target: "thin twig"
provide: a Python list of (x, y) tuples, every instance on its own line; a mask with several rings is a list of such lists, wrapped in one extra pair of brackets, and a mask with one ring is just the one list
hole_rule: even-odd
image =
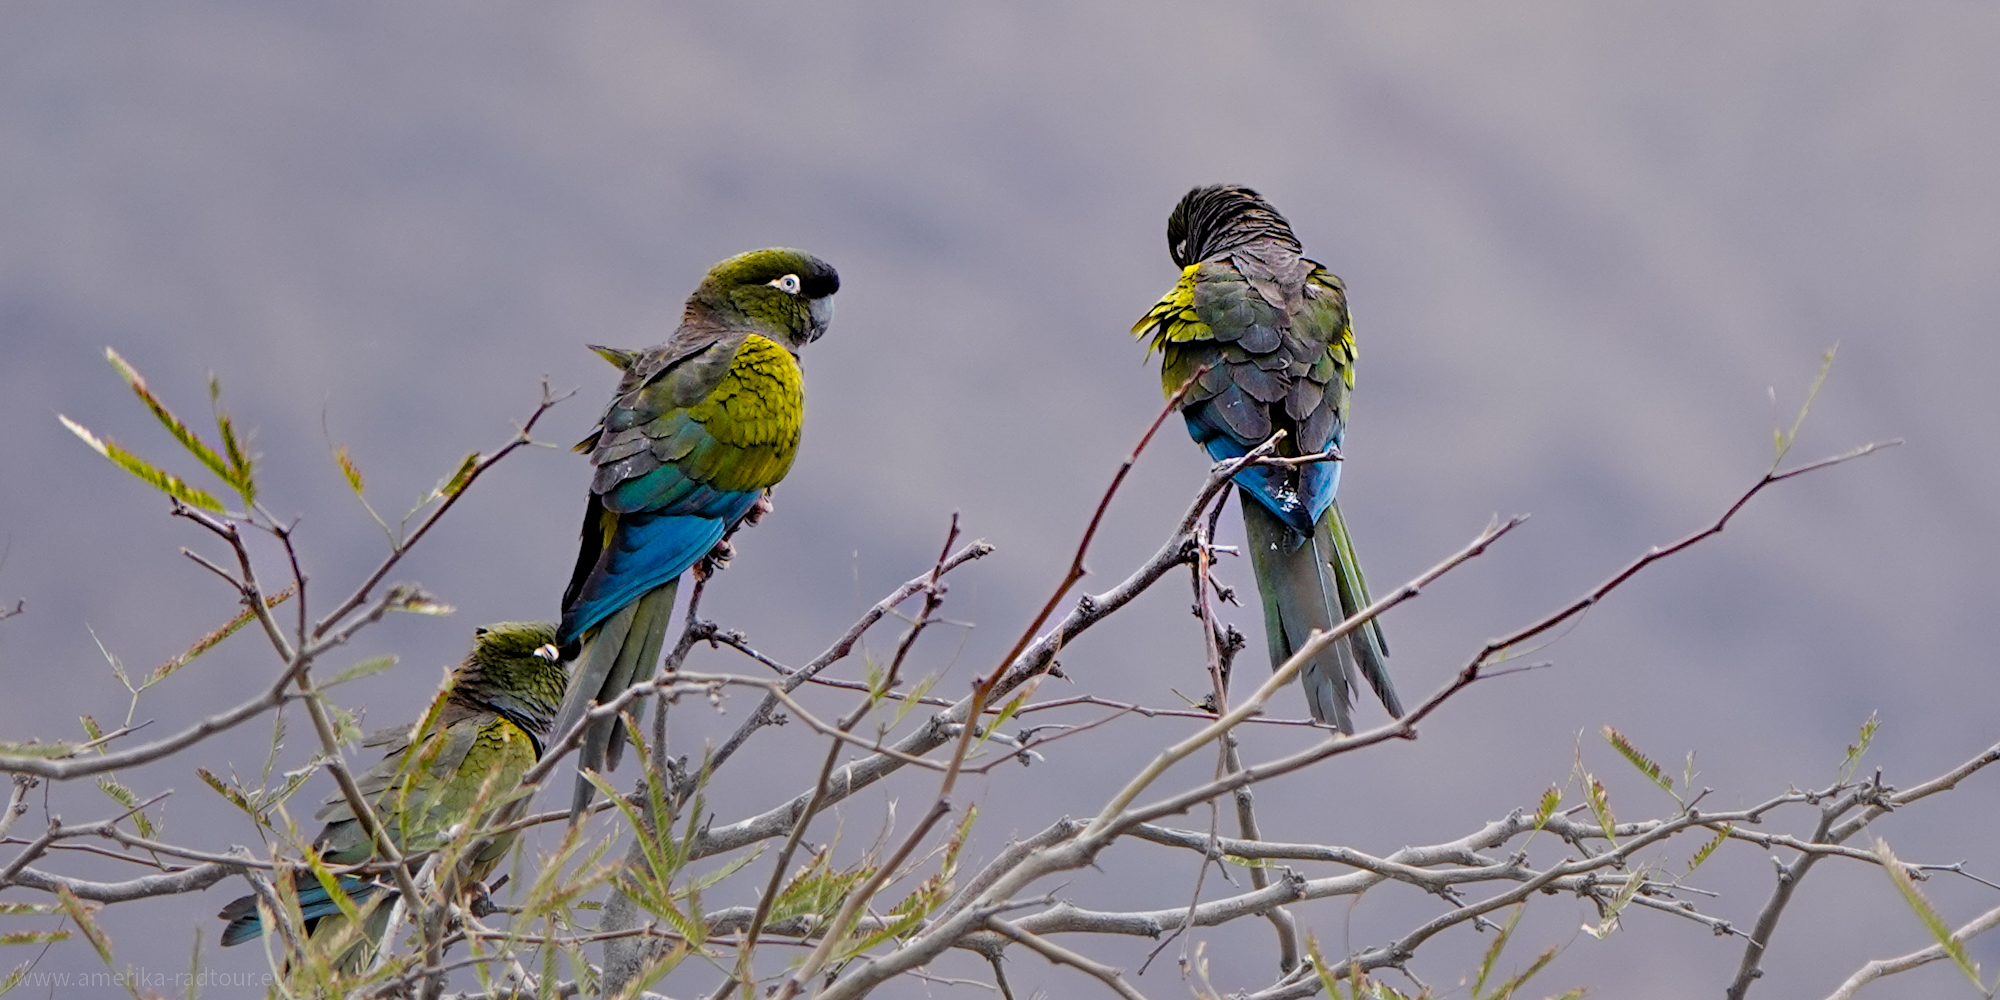
[(333, 626), (364, 603), (374, 588), (381, 583), (407, 553), (442, 519), (475, 481), (494, 465), (519, 448), (533, 443), (531, 433), (535, 425), (549, 409), (569, 396), (570, 392), (554, 396), (545, 378), (539, 403), (511, 439), (493, 454), (477, 458), (454, 492), (443, 496), (442, 503), (432, 509), (411, 533), (394, 544), (390, 553), (351, 594), (318, 622), (311, 631), (315, 639), (325, 636)]
[(1099, 963), (1039, 936), (1022, 930), (1006, 921), (996, 917), (988, 919), (987, 926), (1004, 936), (1036, 952), (1054, 964), (1067, 965), (1098, 979), (1125, 1000), (1145, 1000), (1144, 996), (1131, 986), (1120, 970)]

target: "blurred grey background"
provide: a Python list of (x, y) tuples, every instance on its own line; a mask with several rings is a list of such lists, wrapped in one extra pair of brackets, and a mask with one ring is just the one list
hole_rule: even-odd
[[(163, 461), (175, 450), (101, 358), (113, 345), (189, 416), (204, 416), (208, 372), (255, 438), (271, 508), (297, 518), (319, 610), (360, 579), (385, 548), (330, 457), (345, 444), (392, 516), (530, 411), (542, 376), (578, 394), (546, 419), (544, 438), (564, 446), (589, 429), (613, 379), (583, 345), (661, 341), (708, 263), (757, 245), (799, 245), (834, 261), (845, 279), (833, 332), (806, 355), (811, 410), (803, 456), (704, 608), (784, 662), (805, 661), (878, 595), (927, 566), (953, 512), (1000, 551), (957, 577), (946, 613), (977, 626), (927, 637), (915, 665), (953, 695), (1001, 654), (1054, 584), (1107, 478), (1160, 404), (1156, 377), (1125, 330), (1171, 282), (1163, 218), (1189, 185), (1233, 180), (1264, 191), (1351, 289), (1362, 359), (1342, 497), (1372, 580), (1385, 589), (1459, 546), (1494, 512), (1533, 514), (1526, 528), (1386, 621), (1403, 690), (1431, 690), (1486, 638), (1540, 616), (1644, 549), (1703, 525), (1762, 472), (1827, 347), (1841, 346), (1796, 458), (1901, 435), (1904, 448), (1771, 490), (1720, 538), (1647, 573), (1538, 654), (1556, 666), (1475, 688), (1402, 743), (1273, 783), (1261, 792), (1267, 836), (1386, 851), (1460, 836), (1566, 779), (1579, 748), (1627, 819), (1670, 810), (1596, 735), (1609, 722), (1677, 771), (1692, 750), (1717, 809), (1828, 781), (1861, 721), (1880, 712), (1876, 762), (1892, 784), (1915, 784), (1995, 741), (1996, 424), (1986, 401), (2000, 358), (2000, 9), (1989, 2), (1012, 4), (14, 3), (0, 13), (0, 598), (28, 609), (0, 625), (0, 738), (76, 737), (78, 713), (123, 720), (129, 704), (92, 640), (144, 672), (229, 616), (231, 596), (176, 549), (217, 547), (59, 426), (58, 411)], [(396, 618), (350, 653), (398, 652), (403, 665), (344, 691), (376, 727), (409, 718), (480, 622), (553, 615), (572, 557), (586, 464), (558, 447), (512, 457), (399, 569), (460, 609), (454, 618)], [(1733, 973), (1741, 943), (1646, 911), (1602, 943), (1576, 931), (1596, 914), (1570, 899), (1537, 897), (1510, 961), (1563, 945), (1534, 996), (1582, 985), (1605, 997), (1715, 996)], [(1807, 883), (1766, 960), (1759, 997), (1821, 997), (1864, 960), (1912, 951), (1927, 939), (1878, 870), (1829, 863)], [(1050, 749), (1057, 764), (974, 781), (977, 856), (1062, 814), (1088, 813), (1184, 721), (1126, 721)], [(1206, 687), (1179, 577), (1066, 652), (1073, 688), (1164, 706)], [(170, 838), (218, 848), (254, 835), (191, 771), (256, 772), (271, 730), (261, 721), (122, 779), (153, 794)], [(1099, 589), (1153, 551), (1205, 471), (1199, 453), (1173, 430), (1140, 463), (1089, 562)], [(257, 949), (212, 950), (232, 881), (203, 894), (114, 908), (105, 920), (123, 958), (154, 974), (184, 970), (197, 926), (211, 971), (261, 968)], [(1877, 824), (1901, 856), (2000, 876), (1995, 776), (1982, 775), (1946, 798)], [(160, 736), (267, 681), (272, 659), (247, 632), (145, 695), (133, 716)], [(1129, 844), (1060, 890), (1092, 907), (1184, 906), (1195, 859)], [(1330, 950), (1385, 942), (1444, 904), (1388, 885), (1363, 897), (1296, 908)], [(789, 766), (821, 752), (794, 725), (726, 771), (712, 805), (727, 820), (804, 788)], [(1765, 855), (1734, 844), (1694, 877), (1703, 910), (1748, 924), (1772, 883)], [(1265, 924), (1198, 934), (1217, 989), (1259, 989), (1275, 971)], [(1424, 951), (1413, 969), (1451, 997), (1489, 940), (1461, 926)], [(1024, 955), (1011, 962), (1021, 995), (1088, 996), (1102, 985)], [(2000, 901), (1990, 888), (1939, 877), (1930, 889), (1954, 924)], [(1869, 988), (1869, 997), (1963, 995), (1942, 964)], [(88, 782), (53, 790), (49, 808), (76, 822), (115, 811)], [(682, 709), (677, 753), (742, 717)], [(843, 845), (877, 836), (879, 796), (843, 811)], [(1152, 996), (1183, 996), (1174, 947), (1137, 983)], [(58, 945), (38, 971), (100, 969), (86, 947)], [(983, 988), (907, 983), (889, 995), (992, 996)], [(911, 817), (933, 781), (909, 776), (890, 789)], [(1092, 950), (1134, 968), (1152, 943), (1121, 940)], [(714, 974), (693, 964), (668, 992), (706, 993)], [(1261, 730), (1252, 757), (1298, 744), (1300, 733)], [(65, 871), (124, 878), (130, 869), (64, 857)], [(982, 964), (953, 955), (935, 973), (985, 980)], [(701, 651), (700, 668), (753, 670), (733, 653)], [(1678, 869), (1692, 841), (1654, 859)]]

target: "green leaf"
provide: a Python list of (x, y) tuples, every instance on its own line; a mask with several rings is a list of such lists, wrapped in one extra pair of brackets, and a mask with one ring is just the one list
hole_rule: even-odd
[(72, 934), (66, 930), (56, 930), (52, 931), (26, 931), (0, 934), (0, 946), (9, 945), (21, 945), (44, 944), (67, 940)]
[(287, 800), (315, 773), (324, 765), (326, 758), (316, 757), (305, 766), (295, 770), (284, 772), (284, 780), (278, 787), (259, 791), (251, 796), (252, 803), (259, 814), (266, 814), (277, 805)]
[(342, 671), (320, 686), (322, 690), (350, 681), (382, 672), (396, 665), (399, 658), (393, 654), (385, 654), (364, 660)]
[(188, 505), (217, 513), (224, 513), (223, 505), (213, 496), (159, 469), (108, 439), (102, 439), (66, 416), (58, 414), (59, 420), (94, 450), (151, 486)]
[(1488, 1000), (1484, 993), (1485, 985), (1507, 944), (1519, 919), (1526, 907), (1524, 903), (1515, 906), (1505, 922), (1496, 934), (1494, 940), (1487, 950), (1476, 974), (1471, 993), (1474, 1000)]
[(397, 584), (390, 591), (385, 602), (386, 609), (408, 613), (437, 616), (448, 615), (455, 612), (455, 608), (438, 600), (415, 584)]
[(154, 834), (152, 825), (143, 812), (138, 811), (139, 799), (131, 789), (111, 776), (102, 776), (97, 780), (98, 787), (116, 802), (127, 810), (133, 811), (132, 818), (141, 835), (151, 839)]
[(232, 419), (220, 405), (220, 380), (211, 372), (209, 380), (209, 392), (218, 428), (231, 471), (228, 481), (238, 490), (247, 505), (254, 502), (256, 491), (253, 472), (254, 460), (247, 450), (247, 437), (238, 434)]
[(939, 678), (935, 673), (924, 676), (914, 687), (905, 693), (893, 714), (890, 724), (891, 728), (901, 723), (908, 713), (921, 705), (921, 700), (931, 689)]
[[(255, 618), (254, 611), (246, 607), (221, 626), (196, 640), (189, 649), (162, 664), (149, 674), (144, 686), (148, 687), (162, 680), (232, 635)], [(274, 608), (291, 598), (295, 592), (295, 586), (288, 586), (277, 594), (268, 596), (263, 600), (267, 609)]]
[(1559, 807), (1563, 797), (1563, 792), (1559, 787), (1552, 783), (1542, 796), (1537, 811), (1535, 821), (1535, 828), (1538, 832), (1543, 828)]
[[(174, 438), (218, 477), (233, 487), (238, 485), (233, 471), (229, 464), (165, 406), (163, 402), (150, 390), (145, 381), (114, 349), (106, 348), (106, 357), (121, 376)], [(219, 392), (219, 384), (211, 377), (212, 400)]]
[(36, 904), (10, 901), (0, 903), (0, 916), (13, 916), (47, 914), (54, 913), (59, 908), (54, 904)]
[(687, 890), (697, 892), (709, 888), (726, 880), (761, 856), (761, 852), (754, 852), (739, 858), (734, 859), (712, 872), (691, 878)]
[(476, 451), (467, 455), (453, 474), (437, 487), (432, 499), (457, 496), (466, 487), (476, 469), (481, 456)]
[(0, 742), (0, 756), (13, 756), (43, 759), (68, 757), (77, 751), (73, 745), (64, 742), (42, 743), (32, 741), (24, 743)]
[[(330, 871), (317, 851), (306, 851), (304, 859), (317, 883), (329, 896), (332, 901), (351, 926), (358, 927), (362, 924), (362, 917), (352, 898), (340, 889), (337, 878)], [(380, 902), (385, 895), (378, 892), (376, 902)]]
[(1673, 791), (1673, 779), (1667, 775), (1656, 761), (1639, 750), (1626, 736), (1607, 724), (1603, 728), (1604, 738), (1629, 762), (1655, 784), (1671, 795)]
[(903, 937), (922, 923), (934, 910), (952, 895), (952, 881), (957, 872), (959, 855), (979, 810), (975, 805), (969, 807), (948, 842), (939, 869), (889, 911), (890, 921), (875, 931), (858, 936), (858, 940), (850, 944), (843, 954), (850, 956), (865, 952), (890, 939)]
[(188, 1000), (194, 1000), (198, 994), (196, 984), (202, 982), (201, 973), (203, 968), (202, 955), (202, 947), (203, 937), (202, 928), (197, 924), (193, 937), (189, 971), (188, 988), (185, 995)]
[(1838, 342), (1823, 354), (1821, 367), (1809, 388), (1789, 432), (1774, 430), (1776, 453), (1771, 468), (1774, 472), (1795, 442), (1807, 414), (1829, 373), (1839, 346)]
[(1593, 776), (1586, 775), (1586, 796), (1591, 812), (1599, 824), (1608, 842), (1616, 847), (1615, 832), (1616, 821), (1608, 802), (1608, 794), (1600, 781)]
[(95, 742), (103, 738), (104, 732), (92, 716), (86, 714), (79, 717), (88, 738), (87, 742)]
[[(1342, 995), (1337, 979), (1321, 952), (1315, 934), (1307, 933), (1307, 948), (1309, 957), (1322, 986), (1330, 1000), (1336, 1000)], [(1360, 996), (1360, 985), (1356, 984), (1354, 993), (1356, 997)]]
[(106, 648), (91, 626), (86, 625), (86, 629), (90, 634), (117, 680), (129, 691), (136, 694), (137, 692), (123, 668), (121, 660)]
[(1605, 908), (1605, 913), (1597, 926), (1583, 925), (1582, 930), (1593, 937), (1601, 940), (1620, 927), (1620, 914), (1644, 884), (1648, 869), (1642, 867), (1636, 871), (1629, 873), (1625, 883), (1609, 904)]
[(34, 965), (36, 960), (30, 959), (15, 966), (0, 982), (0, 996), (8, 993), (19, 984)]
[(108, 967), (112, 962), (112, 947), (109, 939), (95, 921), (92, 909), (85, 906), (65, 885), (57, 884), (57, 895), (61, 906)]
[(336, 742), (343, 745), (358, 743), (364, 736), (357, 717), (354, 713), (346, 710), (328, 701), (325, 706), (333, 726)]
[[(1488, 1000), (1510, 1000), (1515, 994), (1528, 980), (1541, 971), (1559, 954), (1559, 946), (1550, 946), (1535, 959), (1527, 969), (1503, 982)], [(1581, 995), (1580, 991), (1571, 991), (1571, 995)]]
[(243, 791), (235, 787), (232, 783), (226, 782), (205, 768), (197, 767), (196, 771), (199, 777), (214, 790), (232, 804), (254, 818), (258, 817), (258, 813)]
[(1919, 889), (1906, 866), (1898, 860), (1885, 841), (1877, 838), (1875, 851), (1895, 887), (1940, 947), (1981, 993), (1986, 992), (1978, 966), (1970, 960), (1962, 942), (1954, 938), (1952, 930), (1932, 903)]
[(1870, 746), (1879, 726), (1879, 713), (1872, 711), (1870, 716), (1861, 726), (1856, 742), (1846, 747), (1846, 754), (1840, 769), (1840, 779), (1844, 783), (1851, 778), (1855, 768)]
[(836, 911), (851, 890), (873, 875), (875, 868), (864, 861), (845, 871), (832, 871), (829, 851), (824, 851), (809, 860), (781, 889), (772, 906), (769, 921), (774, 922), (807, 914), (828, 915)]
[(1273, 869), (1281, 866), (1281, 863), (1270, 859), (1253, 859), (1225, 853), (1220, 856), (1223, 862), (1229, 864), (1245, 868), (1258, 869)]
[(1733, 824), (1725, 824), (1712, 839), (1707, 842), (1693, 855), (1686, 870), (1690, 874), (1710, 857), (1729, 837), (1733, 829)]
[(364, 482), (362, 474), (352, 460), (346, 446), (340, 446), (336, 452), (336, 458), (351, 489), (358, 497), (364, 493)]

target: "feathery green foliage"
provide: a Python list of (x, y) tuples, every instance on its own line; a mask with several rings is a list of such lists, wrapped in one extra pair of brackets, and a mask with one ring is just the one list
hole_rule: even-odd
[(58, 885), (56, 894), (61, 907), (106, 965), (113, 966), (112, 942), (95, 920), (95, 908), (84, 905), (65, 885)]
[[(224, 453), (219, 453), (165, 405), (140, 374), (113, 349), (106, 348), (106, 358), (171, 436), (206, 468), (241, 497), (246, 507), (254, 503), (257, 489), (253, 473), (253, 461), (228, 414), (220, 407), (220, 384), (211, 374), (209, 389), (219, 432), (224, 443)], [(188, 505), (218, 513), (225, 513), (222, 503), (211, 494), (178, 478), (106, 438), (102, 438), (63, 414), (59, 420), (91, 448), (151, 486)]]
[[(163, 663), (152, 672), (138, 690), (143, 690), (171, 675), (185, 665), (232, 635), (257, 617), (253, 611), (246, 607), (222, 625), (196, 640), (187, 650)], [(296, 591), (295, 586), (287, 585), (282, 591), (263, 598), (266, 609), (276, 608), (292, 597)]]
[(1690, 875), (1707, 860), (1729, 837), (1734, 828), (1734, 824), (1726, 824), (1691, 857), (1687, 866), (1687, 871)]
[(1603, 939), (1622, 926), (1620, 918), (1623, 911), (1645, 884), (1649, 871), (1646, 867), (1641, 866), (1627, 873), (1625, 882), (1609, 903), (1599, 902), (1604, 911), (1596, 927), (1586, 924), (1582, 926), (1582, 930), (1593, 937)]
[(107, 438), (101, 438), (65, 415), (58, 414), (62, 423), (94, 450), (149, 485), (190, 506), (220, 513), (224, 511), (222, 503), (210, 494), (160, 469)]
[(1982, 994), (1990, 993), (1982, 981), (1978, 965), (1971, 960), (1962, 942), (1953, 935), (1952, 929), (1926, 895), (1918, 888), (1909, 868), (1898, 860), (1884, 839), (1877, 838), (1875, 851), (1884, 870), (1901, 896), (1945, 954)]
[(1675, 795), (1673, 778), (1665, 774), (1658, 762), (1642, 752), (1623, 734), (1608, 724), (1603, 726), (1603, 736), (1615, 750), (1657, 786), (1679, 800), (1679, 796)]
[(1607, 840), (1615, 847), (1617, 843), (1615, 837), (1616, 821), (1609, 804), (1608, 793), (1600, 781), (1590, 774), (1584, 774), (1584, 789), (1588, 806)]
[(1559, 787), (1552, 783), (1544, 793), (1537, 808), (1534, 828), (1538, 831), (1542, 829), (1560, 806), (1564, 793)]

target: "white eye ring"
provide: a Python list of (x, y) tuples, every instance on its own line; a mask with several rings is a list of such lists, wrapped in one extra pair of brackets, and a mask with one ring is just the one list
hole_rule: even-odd
[(771, 286), (789, 294), (798, 294), (801, 288), (801, 281), (797, 274), (786, 274), (767, 283)]
[(560, 659), (560, 651), (552, 644), (545, 643), (533, 651), (533, 655), (549, 662), (554, 662)]

